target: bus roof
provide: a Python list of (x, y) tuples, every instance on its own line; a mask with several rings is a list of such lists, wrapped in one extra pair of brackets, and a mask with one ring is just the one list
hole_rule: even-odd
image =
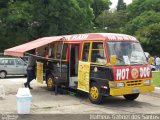
[(77, 34), (69, 35), (55, 36), (39, 38), (39, 39), (26, 43), (12, 48), (7, 49), (4, 51), (4, 55), (8, 55), (19, 56), (23, 57), (25, 52), (29, 51), (29, 50), (44, 46), (51, 43), (58, 41), (66, 41), (75, 43), (83, 41), (100, 41), (98, 40), (105, 41), (103, 40), (110, 41), (129, 41), (138, 42), (138, 41), (135, 37), (128, 35), (123, 34), (109, 33), (87, 33), (85, 34)]
[(69, 35), (65, 35), (62, 37), (66, 38), (67, 41), (74, 41), (72, 42), (76, 41), (89, 40), (97, 40), (95, 41), (99, 40), (114, 41), (131, 41), (138, 42), (138, 41), (135, 37), (128, 35), (123, 34), (111, 33), (87, 33), (85, 34), (81, 34)]

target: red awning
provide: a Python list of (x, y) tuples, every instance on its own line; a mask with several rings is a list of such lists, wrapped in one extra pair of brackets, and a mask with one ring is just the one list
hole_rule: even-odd
[(21, 45), (11, 48), (7, 49), (4, 51), (4, 55), (10, 55), (14, 56), (23, 57), (25, 52), (26, 52), (33, 49), (46, 45), (55, 41), (59, 41), (62, 37), (60, 36), (56, 36), (54, 37), (46, 37), (35, 40)]

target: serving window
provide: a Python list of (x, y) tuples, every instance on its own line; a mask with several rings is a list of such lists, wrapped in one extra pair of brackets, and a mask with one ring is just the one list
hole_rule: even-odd
[[(68, 49), (68, 44), (67, 43), (62, 43), (62, 42), (57, 43), (59, 42), (52, 44), (52, 50), (53, 52), (52, 52), (52, 55), (53, 57), (52, 57), (53, 59), (59, 59), (62, 58), (62, 60), (66, 60), (66, 56), (67, 56), (67, 49)], [(61, 53), (62, 53), (62, 56), (61, 56)], [(63, 47), (63, 48), (62, 48)], [(63, 49), (63, 50), (62, 49)]]

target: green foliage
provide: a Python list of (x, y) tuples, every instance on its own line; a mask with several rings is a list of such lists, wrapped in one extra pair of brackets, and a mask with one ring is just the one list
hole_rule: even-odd
[(92, 6), (94, 13), (96, 19), (104, 10), (108, 10), (110, 5), (111, 5), (111, 4), (110, 0), (93, 0)]
[(127, 23), (127, 24), (125, 28), (126, 29), (126, 33), (133, 35), (137, 32), (136, 31), (144, 27), (145, 26), (147, 26), (154, 23), (160, 22), (160, 14), (159, 12), (151, 11), (146, 11), (144, 12)]
[(3, 44), (0, 45), (0, 51), (2, 51), (7, 48), (15, 46), (40, 37), (56, 35), (69, 34), (80, 33), (89, 32), (92, 27), (93, 29), (93, 22), (92, 22), (94, 17), (93, 12), (91, 5), (92, 1), (90, 0), (68, 0), (70, 1), (64, 0), (1, 0), (0, 3), (1, 8), (0, 11), (0, 40)]
[(58, 35), (69, 34), (85, 32), (89, 31), (92, 26), (93, 12), (91, 8), (90, 7), (91, 1), (89, 0), (84, 1), (80, 0), (72, 0), (68, 1), (60, 0), (48, 0), (47, 3), (44, 4), (43, 0), (33, 0), (34, 10), (33, 9), (34, 20), (35, 20), (37, 25), (35, 25), (35, 28), (37, 32), (38, 30), (37, 36), (43, 36)]
[(151, 55), (158, 55), (160, 50), (160, 29), (160, 1), (158, 0), (134, 0), (133, 3), (128, 6), (127, 5), (127, 9), (129, 21), (123, 29), (123, 32), (129, 34), (136, 36), (141, 41), (142, 45), (145, 50), (146, 51), (151, 53)]
[(121, 10), (122, 11), (116, 11), (114, 12), (108, 11), (107, 10), (105, 11), (97, 17), (96, 22), (98, 25), (98, 27), (103, 28), (107, 28), (107, 32), (120, 32), (122, 27), (124, 26), (127, 21), (127, 14), (126, 12)]
[(133, 3), (127, 6), (127, 11), (130, 19), (131, 19), (137, 16), (146, 11), (148, 11), (152, 10), (156, 12), (160, 12), (160, 6), (159, 8), (160, 4), (160, 0), (133, 0)]
[(122, 10), (126, 10), (126, 2), (125, 4), (123, 0), (118, 0), (117, 11)]
[(159, 55), (160, 47), (160, 22), (158, 23), (154, 23), (144, 27), (140, 29), (136, 32), (137, 38), (138, 38), (140, 39), (143, 46), (144, 46), (144, 50), (147, 51), (153, 55), (157, 55), (157, 52)]
[(160, 48), (159, 36), (160, 26), (160, 0), (133, 0), (132, 4), (128, 5), (126, 10), (126, 5), (123, 0), (118, 0), (117, 11), (110, 11), (109, 7), (111, 4), (110, 0), (0, 0), (0, 43), (1, 41), (0, 48), (1, 53), (5, 49), (11, 47), (42, 37), (47, 36), (68, 34), (92, 32), (109, 32), (122, 33), (129, 34), (135, 36), (139, 39), (142, 44), (144, 49), (154, 55), (159, 54)]

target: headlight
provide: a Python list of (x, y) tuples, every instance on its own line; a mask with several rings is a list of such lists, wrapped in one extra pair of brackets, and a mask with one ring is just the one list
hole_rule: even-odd
[(111, 88), (124, 87), (124, 85), (125, 87), (124, 82), (120, 82), (116, 83), (117, 82), (110, 82), (109, 85), (110, 89)]
[(119, 82), (118, 84), (117, 82), (117, 87), (124, 87), (125, 86), (123, 82)]
[(150, 85), (151, 84), (151, 80), (144, 80), (144, 85)]

